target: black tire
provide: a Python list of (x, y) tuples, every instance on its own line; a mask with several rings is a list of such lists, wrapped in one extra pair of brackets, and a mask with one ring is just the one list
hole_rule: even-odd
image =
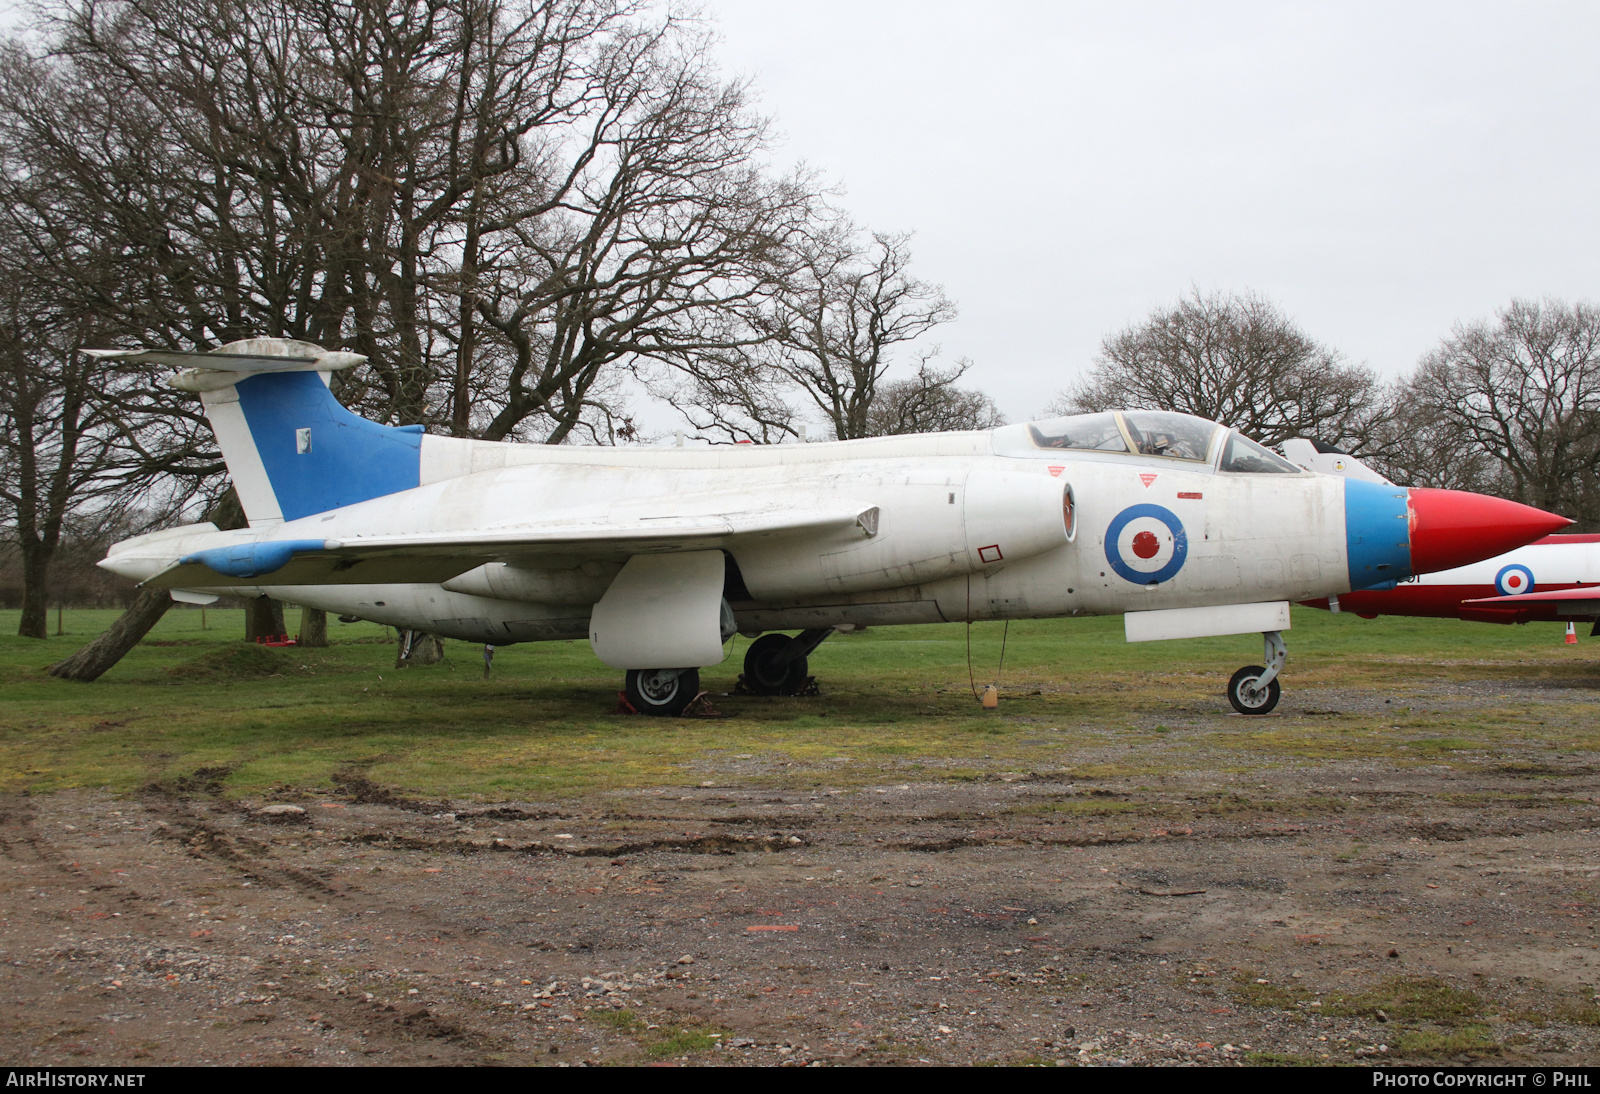
[(1242, 715), (1263, 715), (1272, 711), (1280, 700), (1281, 689), (1277, 678), (1272, 679), (1264, 689), (1257, 689), (1254, 684), (1266, 670), (1263, 666), (1245, 666), (1236, 671), (1230, 679), (1228, 687), (1228, 699), (1235, 710)]
[(699, 676), (697, 667), (678, 670), (647, 669), (643, 670), (628, 670), (625, 679), (625, 691), (628, 702), (640, 713), (655, 716), (679, 716), (699, 692)]
[(803, 656), (786, 662), (781, 660), (781, 655), (794, 639), (780, 633), (771, 633), (756, 639), (749, 648), (744, 659), (744, 682), (747, 689), (755, 694), (780, 696), (795, 695), (804, 685), (808, 675), (808, 660)]

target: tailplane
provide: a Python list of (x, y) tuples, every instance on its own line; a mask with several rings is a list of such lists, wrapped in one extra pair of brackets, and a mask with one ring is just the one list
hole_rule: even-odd
[(309, 343), (275, 337), (237, 341), (210, 352), (91, 350), (94, 356), (170, 365), (181, 370), (168, 381), (172, 386), (199, 394), (246, 515), (252, 526), (296, 519), (419, 486), (423, 426), (390, 427), (361, 418), (338, 403), (327, 384), (332, 372), (365, 362), (364, 355), (329, 351)]

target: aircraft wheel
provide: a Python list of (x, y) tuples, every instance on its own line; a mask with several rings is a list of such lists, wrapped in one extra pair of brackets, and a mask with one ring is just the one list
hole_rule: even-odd
[(1273, 710), (1279, 701), (1281, 690), (1278, 680), (1274, 678), (1263, 688), (1257, 687), (1256, 682), (1267, 670), (1262, 666), (1245, 666), (1236, 671), (1230, 679), (1228, 687), (1228, 698), (1234, 709), (1242, 715), (1264, 715)]
[(804, 684), (808, 674), (808, 661), (804, 656), (784, 661), (781, 656), (794, 640), (780, 632), (761, 636), (750, 645), (744, 660), (744, 683), (749, 690), (759, 695), (795, 695)]
[(683, 669), (658, 669), (628, 670), (625, 679), (625, 691), (628, 702), (641, 713), (656, 716), (678, 716), (699, 693), (699, 676), (697, 668)]

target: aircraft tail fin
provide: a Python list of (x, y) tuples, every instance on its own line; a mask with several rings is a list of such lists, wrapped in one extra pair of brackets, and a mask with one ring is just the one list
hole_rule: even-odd
[(1291, 462), (1310, 471), (1383, 484), (1394, 485), (1383, 476), (1365, 465), (1362, 461), (1323, 442), (1301, 438), (1290, 438), (1281, 445), (1284, 456)]
[(285, 339), (263, 338), (233, 342), (214, 352), (179, 352), (156, 350), (88, 350), (99, 357), (168, 364), (181, 370), (169, 381), (174, 387), (198, 393), (251, 526), (290, 520), (419, 486), (423, 426), (390, 427), (364, 419), (338, 404), (327, 383), (332, 372), (365, 362), (364, 355), (328, 351), (309, 343)]

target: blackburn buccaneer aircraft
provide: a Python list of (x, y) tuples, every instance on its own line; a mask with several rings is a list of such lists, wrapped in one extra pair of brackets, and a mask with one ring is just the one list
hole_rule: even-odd
[[(1381, 615), (1426, 616), (1508, 624), (1536, 621), (1594, 622), (1590, 635), (1600, 635), (1600, 534), (1550, 535), (1513, 551), (1457, 568), (1404, 578), (1396, 583), (1310, 601), (1311, 606), (1353, 612), (1369, 619)], [(1284, 443), (1285, 455), (1305, 469), (1381, 483), (1388, 481), (1355, 458), (1321, 442), (1297, 439)]]
[(1527, 506), (1455, 491), (1411, 490), (1306, 472), (1229, 428), (1182, 414), (1136, 411), (1082, 415), (988, 430), (799, 445), (668, 448), (518, 445), (427, 435), (421, 426), (389, 427), (357, 417), (334, 400), (327, 376), (365, 359), (293, 341), (261, 339), (233, 343), (216, 352), (98, 351), (180, 368), (170, 383), (200, 395), (251, 527), (233, 532), (200, 523), (117, 543), (102, 566), (190, 600), (259, 595), (485, 644), (586, 637), (600, 660), (625, 672), (628, 701), (648, 714), (679, 714), (698, 692), (698, 669), (721, 661), (731, 634), (759, 635), (743, 661), (747, 685), (766, 694), (791, 694), (805, 681), (807, 656), (835, 627), (1123, 613), (1129, 641), (1262, 632), (1268, 664), (1241, 668), (1228, 691), (1241, 713), (1265, 713), (1277, 703), (1290, 601), (1333, 596), (1494, 555), (1570, 522)]

